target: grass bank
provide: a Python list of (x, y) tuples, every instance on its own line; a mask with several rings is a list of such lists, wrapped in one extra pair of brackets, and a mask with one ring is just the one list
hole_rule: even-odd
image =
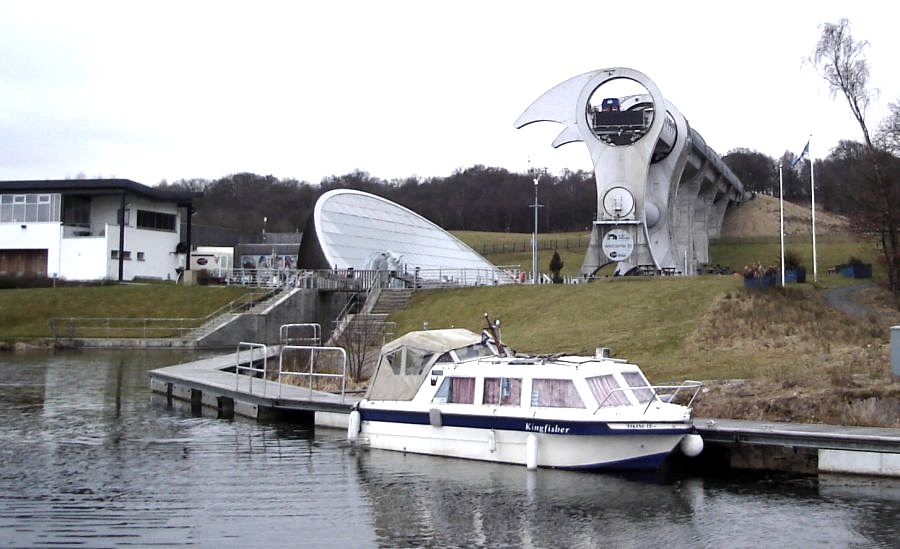
[(43, 338), (51, 336), (48, 324), (49, 318), (60, 317), (175, 318), (201, 318), (250, 291), (243, 287), (207, 286), (184, 286), (173, 284), (114, 284), (112, 285), (0, 290), (0, 340)]

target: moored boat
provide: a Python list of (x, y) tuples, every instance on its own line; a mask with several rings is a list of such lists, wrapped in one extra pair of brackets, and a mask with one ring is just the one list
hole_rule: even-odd
[(690, 380), (676, 386), (652, 386), (637, 365), (607, 356), (600, 348), (594, 356), (555, 355), (521, 356), (509, 351), (499, 337), (499, 323), (489, 323), (482, 335), (461, 328), (411, 332), (384, 345), (367, 393), (351, 414), (347, 439), (363, 447), (525, 465), (530, 468), (545, 467), (584, 469), (657, 469), (676, 447), (689, 456), (700, 454), (703, 442), (693, 429), (691, 405), (703, 384)]

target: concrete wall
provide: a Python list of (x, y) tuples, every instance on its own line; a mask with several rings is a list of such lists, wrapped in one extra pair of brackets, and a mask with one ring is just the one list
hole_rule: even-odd
[(322, 329), (323, 344), (332, 331), (334, 321), (347, 302), (350, 293), (345, 291), (301, 289), (276, 307), (262, 314), (244, 314), (199, 342), (197, 347), (212, 348), (233, 348), (241, 341), (268, 344), (279, 344), (280, 328), (283, 324), (295, 323), (319, 323)]

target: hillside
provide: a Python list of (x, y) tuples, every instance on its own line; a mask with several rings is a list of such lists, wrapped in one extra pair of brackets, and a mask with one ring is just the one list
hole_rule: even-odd
[[(732, 207), (727, 211), (723, 223), (721, 237), (726, 238), (778, 237), (780, 221), (780, 206), (778, 197), (756, 194), (749, 200)], [(784, 202), (785, 235), (810, 235), (812, 231), (810, 207)], [(816, 235), (848, 232), (849, 225), (846, 219), (823, 211), (817, 207), (816, 216)]]

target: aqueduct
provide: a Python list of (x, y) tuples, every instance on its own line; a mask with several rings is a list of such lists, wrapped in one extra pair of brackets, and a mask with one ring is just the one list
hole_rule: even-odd
[[(725, 212), (729, 204), (743, 201), (746, 195), (741, 182), (671, 103), (665, 100), (654, 83), (644, 74), (630, 68), (609, 68), (586, 73), (569, 79), (546, 92), (526, 109), (515, 123), (516, 129), (541, 120), (561, 123), (566, 126), (551, 144), (555, 148), (576, 141), (584, 141), (592, 157), (597, 189), (597, 208), (589, 247), (580, 271), (583, 277), (591, 276), (605, 265), (615, 261), (617, 275), (649, 269), (665, 273), (696, 274), (698, 265), (709, 262), (709, 239), (719, 236)], [(621, 96), (605, 96), (600, 88), (609, 82), (625, 80), (642, 91)]]

